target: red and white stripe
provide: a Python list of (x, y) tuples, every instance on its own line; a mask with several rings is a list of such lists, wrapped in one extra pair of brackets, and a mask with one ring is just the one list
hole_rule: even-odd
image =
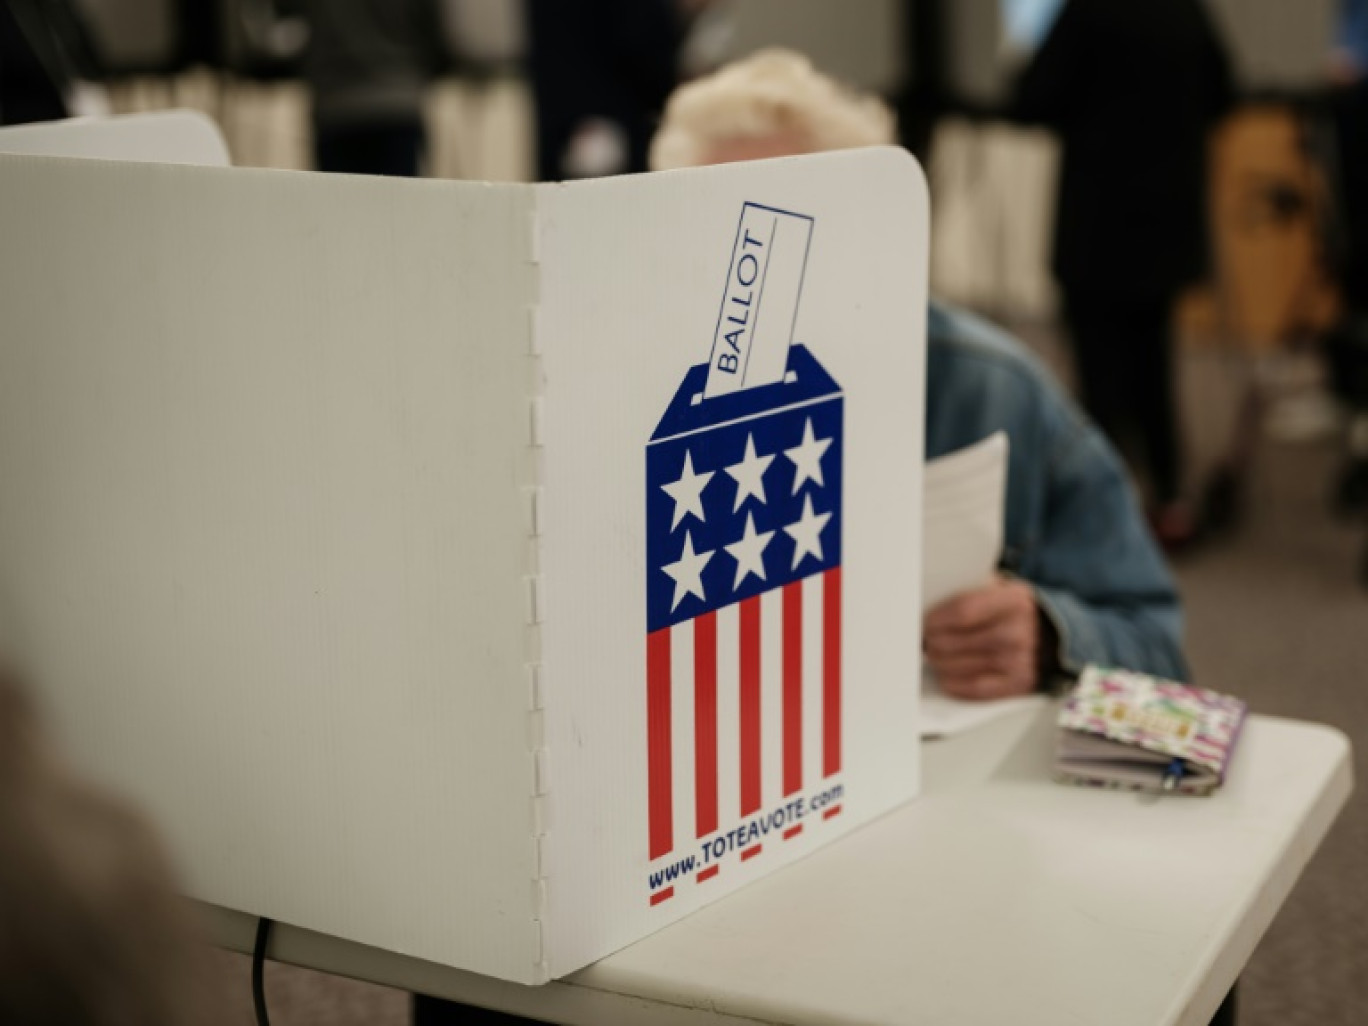
[(841, 568), (837, 567), (651, 634), (647, 637), (649, 844), (651, 861), (692, 848), (694, 842), (731, 827), (841, 772)]

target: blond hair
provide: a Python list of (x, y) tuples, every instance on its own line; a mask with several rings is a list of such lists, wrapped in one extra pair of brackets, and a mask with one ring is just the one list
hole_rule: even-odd
[(851, 89), (816, 70), (804, 55), (783, 49), (765, 49), (677, 89), (666, 106), (662, 123), (650, 149), (650, 165), (654, 171), (709, 164), (709, 151), (720, 142), (798, 136), (812, 152), (888, 144), (895, 140), (896, 118), (886, 104), (876, 96)]

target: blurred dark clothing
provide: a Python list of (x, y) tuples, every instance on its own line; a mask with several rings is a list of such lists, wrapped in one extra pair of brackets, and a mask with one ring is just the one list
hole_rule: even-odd
[(931, 145), (936, 124), (948, 107), (946, 55), (951, 50), (945, 24), (945, 13), (941, 0), (903, 0), (902, 49), (905, 62), (905, 77), (896, 97), (899, 137), (901, 144), (916, 156), (924, 166), (929, 166)]
[(66, 117), (66, 106), (57, 83), (38, 57), (7, 3), (0, 3), (0, 124), (15, 124), (59, 119)]
[(417, 175), (425, 147), (424, 106), (427, 89), (438, 72), (441, 50), (440, 11), (436, 0), (310, 0), (303, 7), (312, 27), (304, 61), (305, 78), (312, 92), (316, 166), (319, 171), (343, 173)]
[(320, 170), (343, 173), (411, 177), (419, 176), (426, 133), (420, 124), (392, 124), (364, 125), (348, 124), (338, 127), (315, 125), (316, 166)]
[(421, 120), (426, 90), (438, 71), (440, 56), (440, 14), (436, 0), (310, 0), (304, 7), (312, 29), (305, 57), (305, 78), (313, 93), (314, 121), (332, 125), (348, 123), (411, 123)]
[(1338, 161), (1338, 201), (1341, 208), (1340, 227), (1343, 238), (1343, 251), (1340, 272), (1346, 305), (1361, 314), (1368, 314), (1368, 78), (1336, 91), (1332, 99), (1331, 107)]
[(1019, 117), (1055, 128), (1064, 143), (1053, 269), (1065, 288), (1167, 298), (1203, 275), (1207, 262), (1207, 155), (1209, 130), (1233, 103), (1233, 89), (1227, 55), (1201, 0), (1069, 0), (1052, 32), (1019, 82), (1014, 106)]
[[(1156, 501), (1162, 507), (1180, 498), (1180, 450), (1174, 401), (1170, 303), (1166, 298), (1120, 297), (1076, 291), (1067, 294), (1065, 318), (1074, 345), (1082, 403), (1105, 433), (1123, 451), (1131, 451), (1136, 443), (1143, 445)], [(1129, 437), (1132, 427), (1138, 437)]]
[(676, 84), (678, 52), (683, 40), (683, 22), (672, 0), (527, 0), (531, 76), (537, 115), (538, 172), (540, 180), (560, 180), (568, 176), (561, 161), (578, 127), (590, 119), (605, 119), (619, 126), (626, 136), (628, 165), (623, 171), (646, 171), (648, 149), (664, 104)]
[(1232, 105), (1234, 92), (1227, 55), (1201, 0), (1068, 0), (1051, 32), (1018, 83), (1014, 110), (1019, 118), (1051, 126), (1061, 137), (1063, 153), (1056, 218), (1054, 270), (1062, 288), (1086, 409), (1120, 449), (1127, 450), (1137, 434), (1160, 511), (1178, 502), (1182, 471), (1172, 376), (1171, 310), (1179, 292), (1205, 275), (1209, 263), (1208, 164), (1210, 130)]
[(68, 116), (65, 94), (78, 76), (94, 77), (98, 70), (94, 52), (79, 16), (69, 0), (0, 0), (0, 124), (16, 124), (60, 119)]
[(220, 68), (224, 67), (226, 46), (221, 3), (202, 0), (175, 0), (174, 10), (178, 30), (178, 44), (171, 70), (181, 71), (201, 63), (207, 67)]

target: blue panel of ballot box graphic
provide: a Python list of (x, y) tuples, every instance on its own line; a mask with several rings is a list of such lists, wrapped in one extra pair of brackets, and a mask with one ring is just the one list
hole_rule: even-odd
[(779, 382), (704, 399), (709, 364), (696, 365), (688, 371), (647, 446), (647, 632), (654, 632), (840, 565), (844, 399), (841, 389), (804, 345), (788, 346), (788, 371)]

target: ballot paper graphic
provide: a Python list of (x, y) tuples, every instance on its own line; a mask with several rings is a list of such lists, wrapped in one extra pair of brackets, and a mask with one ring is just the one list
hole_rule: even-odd
[(709, 398), (780, 382), (788, 369), (788, 350), (792, 341), (812, 233), (813, 218), (750, 202), (743, 207), (714, 338), (704, 395)]
[[(841, 809), (841, 514), (844, 395), (806, 346), (789, 344), (787, 333), (795, 321), (813, 220), (800, 215), (746, 203), (742, 216), (721, 316), (752, 332), (736, 348), (719, 330), (711, 362), (689, 369), (647, 446), (647, 655), (649, 902), (666, 902), (680, 885), (701, 884), (725, 871), (729, 862), (749, 861), (838, 815)], [(708, 387), (734, 356), (739, 367), (767, 369), (710, 397)], [(766, 323), (782, 324), (784, 334), (764, 336)]]

